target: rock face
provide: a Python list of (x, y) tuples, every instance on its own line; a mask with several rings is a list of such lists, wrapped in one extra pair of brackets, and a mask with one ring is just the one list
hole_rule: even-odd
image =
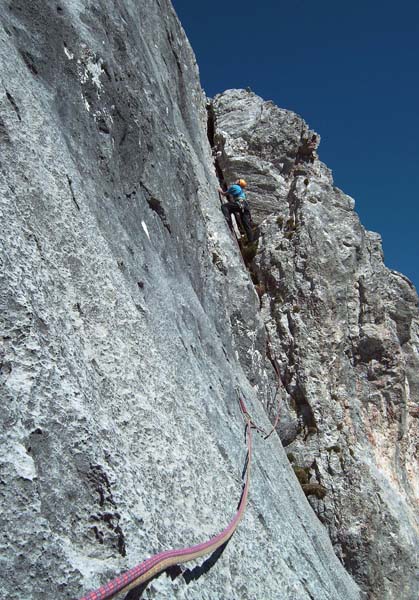
[(229, 181), (240, 176), (248, 180), (250, 205), (260, 231), (258, 250), (252, 266), (253, 279), (261, 293), (261, 314), (269, 333), (271, 351), (277, 360), (286, 396), (279, 433), (295, 471), (319, 519), (327, 528), (337, 554), (369, 599), (397, 599), (416, 600), (419, 587), (419, 529), (418, 516), (419, 482), (418, 456), (419, 440), (419, 339), (418, 296), (409, 279), (384, 267), (380, 235), (363, 230), (354, 211), (354, 201), (334, 186), (331, 173), (317, 158), (313, 164), (304, 161), (294, 166), (301, 140), (313, 134), (301, 118), (243, 90), (231, 90), (215, 98), (212, 108), (215, 152), (219, 174)]
[[(234, 390), (240, 388), (255, 419), (269, 427), (263, 405), (275, 375), (265, 354), (266, 333), (257, 295), (221, 213), (207, 130), (206, 100), (201, 90), (194, 56), (168, 0), (127, 0), (89, 1), (15, 0), (0, 5), (0, 217), (1, 221), (0, 354), (2, 400), (0, 565), (3, 599), (22, 600), (78, 597), (156, 552), (201, 542), (222, 530), (233, 515), (241, 489), (240, 474), (244, 458), (243, 425)], [(359, 598), (358, 588), (334, 554), (328, 535), (308, 504), (276, 435), (267, 440), (256, 439), (250, 503), (243, 523), (214, 569), (191, 585), (162, 576), (151, 584), (150, 593), (159, 599), (302, 600), (350, 600)], [(396, 279), (408, 298), (413, 293), (403, 279)], [(285, 340), (275, 341), (278, 354)]]

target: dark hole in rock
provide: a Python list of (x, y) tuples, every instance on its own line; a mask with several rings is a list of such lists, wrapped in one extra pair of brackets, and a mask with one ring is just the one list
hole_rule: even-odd
[(19, 109), (12, 95), (6, 90), (6, 96), (11, 105), (16, 113), (20, 122), (22, 120), (21, 118)]
[(110, 134), (110, 130), (104, 118), (100, 118), (97, 120), (97, 124), (100, 132), (107, 134)]
[(20, 50), (20, 52), (21, 56), (27, 67), (31, 72), (32, 74), (37, 75), (38, 75), (38, 70), (35, 65), (35, 61), (32, 55), (28, 52), (24, 50)]

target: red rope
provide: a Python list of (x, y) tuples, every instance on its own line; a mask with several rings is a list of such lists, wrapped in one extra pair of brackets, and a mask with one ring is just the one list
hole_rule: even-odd
[[(256, 429), (266, 439), (273, 433), (279, 420), (281, 407), (280, 402), (277, 416), (271, 430), (268, 433), (254, 422), (246, 407), (243, 398), (238, 394), (240, 408), (246, 423), (247, 455), (243, 476), (244, 480), (242, 494), (235, 516), (223, 531), (206, 542), (193, 546), (181, 549), (173, 549), (156, 554), (106, 584), (82, 597), (80, 600), (108, 600), (118, 594), (127, 591), (148, 581), (169, 568), (201, 557), (206, 554), (214, 552), (229, 541), (243, 516), (246, 506), (250, 482), (250, 468), (252, 452), (252, 429)], [(276, 390), (279, 391), (279, 382)]]
[(156, 554), (130, 570), (120, 575), (108, 583), (82, 597), (80, 600), (107, 600), (122, 592), (126, 592), (153, 578), (170, 567), (193, 560), (218, 549), (231, 538), (243, 516), (246, 506), (250, 482), (250, 467), (252, 451), (252, 440), (251, 421), (243, 400), (239, 397), (240, 407), (246, 422), (247, 452), (245, 469), (243, 475), (244, 485), (239, 505), (235, 515), (226, 528), (219, 534), (204, 543), (182, 549), (175, 549)]

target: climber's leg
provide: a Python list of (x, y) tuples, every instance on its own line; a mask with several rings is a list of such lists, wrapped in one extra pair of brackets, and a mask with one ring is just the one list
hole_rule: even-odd
[(236, 208), (232, 202), (228, 202), (223, 204), (222, 204), (221, 208), (224, 215), (227, 221), (229, 227), (233, 232), (233, 225), (231, 215), (232, 213), (236, 212)]
[(250, 243), (254, 241), (254, 238), (252, 228), (252, 221), (250, 212), (248, 209), (244, 209), (241, 214), (241, 218), (246, 234), (247, 238)]

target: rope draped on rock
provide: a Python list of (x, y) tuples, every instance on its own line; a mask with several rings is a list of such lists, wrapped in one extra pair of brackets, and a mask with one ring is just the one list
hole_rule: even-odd
[[(256, 428), (261, 431), (253, 422), (246, 408), (243, 400), (239, 396), (239, 402), (242, 414), (245, 420), (245, 433), (247, 448), (245, 464), (242, 475), (243, 483), (242, 493), (235, 516), (223, 531), (206, 542), (185, 548), (168, 550), (154, 555), (106, 584), (82, 597), (80, 600), (108, 600), (123, 592), (127, 592), (149, 581), (165, 571), (184, 563), (200, 558), (206, 554), (218, 552), (220, 554), (236, 530), (245, 512), (250, 482), (250, 468), (252, 452), (252, 428)], [(195, 569), (191, 571), (189, 570), (184, 574), (186, 581), (198, 578), (194, 574)]]

